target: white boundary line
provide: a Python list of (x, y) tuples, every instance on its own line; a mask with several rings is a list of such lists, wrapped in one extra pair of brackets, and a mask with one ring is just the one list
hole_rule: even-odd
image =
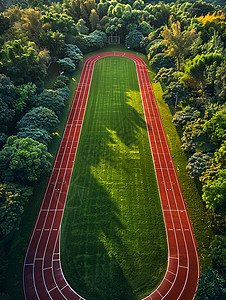
[[(164, 184), (169, 210), (162, 210), (163, 216), (165, 221), (164, 211), (169, 211), (170, 213), (174, 233), (177, 246), (177, 254), (179, 250), (176, 232), (179, 228), (175, 228), (172, 212), (170, 205), (166, 186), (163, 173), (163, 169), (167, 171), (169, 179), (171, 176), (168, 169), (173, 170), (177, 185), (184, 208), (189, 229), (184, 229), (190, 231), (193, 243), (196, 253), (197, 263), (198, 261), (198, 257), (193, 233), (190, 220), (186, 209), (181, 190), (175, 168), (173, 163), (173, 168), (168, 168), (161, 167), (161, 162), (159, 154), (162, 154), (164, 158), (165, 164), (167, 166), (166, 155), (170, 154), (171, 161), (172, 159), (170, 152), (169, 153), (165, 152), (161, 142), (166, 141), (167, 148), (169, 151), (169, 148), (160, 116), (156, 101), (151, 102), (152, 97), (154, 98), (153, 90), (145, 63), (142, 59), (137, 56), (125, 53), (112, 52), (114, 53), (104, 53), (101, 55), (95, 55), (90, 57), (85, 61), (82, 72), (80, 76), (85, 83), (78, 83), (73, 100), (72, 105), (74, 105), (75, 98), (77, 98), (76, 108), (71, 108), (68, 116), (68, 120), (78, 109), (80, 103), (78, 119), (79, 119), (82, 109), (84, 109), (83, 120), (84, 120), (90, 89), (92, 81), (92, 76), (94, 69), (95, 62), (100, 58), (111, 56), (123, 56), (132, 59), (136, 66), (138, 81), (141, 90), (141, 86), (148, 89), (149, 99), (146, 93), (143, 98), (141, 94), (144, 113), (147, 127), (146, 112), (144, 106), (144, 102), (146, 97), (146, 103), (150, 102), (151, 106), (154, 104), (152, 108), (157, 112), (157, 116), (150, 118), (150, 107), (147, 107), (147, 109), (151, 124), (154, 122), (158, 132), (159, 137), (164, 137), (163, 141), (160, 139), (156, 143), (156, 136), (154, 136), (154, 143), (156, 146), (156, 153), (153, 153), (148, 128), (147, 131), (149, 138), (149, 142), (152, 153), (152, 157), (157, 154), (159, 164), (160, 168), (155, 168), (155, 174), (157, 169), (160, 169)], [(36, 295), (39, 298), (35, 282), (34, 268), (36, 260), (42, 260), (42, 265), (43, 283), (50, 298), (53, 299), (50, 294), (51, 291), (57, 288), (64, 299), (68, 299), (63, 295), (62, 291), (68, 286), (74, 294), (82, 299), (69, 285), (66, 280), (62, 271), (59, 252), (59, 259), (54, 259), (56, 246), (60, 247), (60, 232), (61, 224), (58, 232), (53, 249), (51, 267), (44, 268), (44, 260), (52, 231), (57, 230), (52, 228), (55, 220), (56, 212), (64, 210), (57, 209), (59, 202), (63, 185), (61, 183), (55, 209), (50, 209), (54, 193), (52, 195), (50, 199), (48, 209), (43, 209), (44, 201), (42, 202), (28, 246), (24, 261), (23, 274), (23, 286), (25, 297), (26, 298), (25, 282), (24, 281), (25, 267), (28, 265), (33, 265), (33, 282)], [(75, 154), (74, 160), (75, 160), (82, 130), (83, 124), (78, 124), (82, 120), (77, 120), (75, 125), (66, 123), (65, 130), (69, 127), (69, 131), (61, 160), (60, 167), (55, 168), (59, 154), (63, 152), (58, 151), (54, 161), (53, 170), (57, 170), (57, 175), (54, 184), (54, 190), (58, 182), (57, 180), (62, 174), (63, 178), (62, 183), (63, 183), (66, 175), (66, 170), (70, 170), (72, 176), (72, 168), (67, 168), (69, 161), (70, 155)], [(77, 129), (73, 131), (73, 142), (77, 142), (76, 152), (72, 153), (72, 143), (71, 145), (66, 163), (66, 168), (60, 168), (64, 160), (65, 150), (71, 138), (71, 129), (78, 126), (76, 125), (81, 125), (78, 141), (74, 141), (74, 138), (77, 133)], [(33, 238), (37, 231), (40, 231), (34, 258), (32, 263), (26, 263), (26, 261)], [(53, 270), (54, 269), (53, 262), (58, 260), (61, 271), (61, 274), (65, 282), (65, 286), (60, 289), (57, 284)], [(42, 258), (37, 258), (36, 256), (43, 232), (48, 229), (49, 233)], [(44, 277), (44, 271), (47, 269), (52, 269), (52, 274), (56, 285), (48, 291)], [(187, 269), (186, 280), (179, 296), (177, 299), (179, 299), (186, 285), (189, 269), (189, 259), (187, 245), (183, 229), (182, 231), (184, 243), (187, 255), (188, 266), (177, 266), (177, 275), (180, 267)], [(152, 296), (156, 291), (163, 298), (165, 298), (173, 286), (173, 283), (166, 295), (161, 295), (158, 290), (158, 289), (166, 278), (167, 272), (175, 274), (168, 270), (170, 259), (175, 259), (175, 257), (168, 257), (168, 265), (166, 273), (162, 281), (157, 289), (145, 299), (152, 298)], [(87, 97), (84, 97), (85, 93), (81, 96), (83, 87), (87, 87), (86, 78), (84, 74), (88, 73), (91, 77), (89, 84)], [(44, 229), (50, 211), (54, 212), (54, 216), (51, 223), (50, 228)], [(42, 229), (37, 229), (37, 225), (42, 212), (46, 212)], [(177, 206), (177, 211), (180, 224), (181, 230), (182, 228), (182, 223), (180, 215), (181, 210)], [(43, 199), (46, 197), (47, 193), (53, 173), (52, 173), (48, 182), (46, 190)], [(160, 118), (161, 134), (161, 136), (156, 122), (156, 118)], [(170, 180), (171, 189), (173, 193), (176, 206), (177, 204), (174, 192), (174, 188)], [(157, 145), (159, 143), (163, 152), (159, 152)], [(166, 233), (169, 247), (168, 233), (166, 227)], [(86, 101), (85, 110), (83, 107), (83, 103)], [(70, 183), (69, 181), (66, 197), (69, 189)], [(154, 165), (156, 164), (155, 160), (153, 159)], [(58, 149), (62, 146), (61, 142)], [(174, 282), (175, 282), (177, 277), (175, 276)], [(61, 220), (62, 221), (63, 215), (62, 213)], [(91, 69), (91, 76), (89, 72)], [(158, 178), (156, 173), (156, 179)], [(71, 121), (73, 124), (74, 120)]]

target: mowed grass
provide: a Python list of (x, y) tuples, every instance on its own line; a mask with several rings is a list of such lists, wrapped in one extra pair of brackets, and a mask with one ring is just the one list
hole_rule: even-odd
[(63, 270), (66, 278), (75, 291), (87, 299), (121, 299), (125, 300), (140, 299), (150, 293), (160, 282), (165, 274), (167, 263), (167, 241), (155, 174), (153, 165), (137, 78), (135, 65), (132, 60), (121, 57), (110, 57), (101, 59), (96, 63), (83, 126), (63, 219), (61, 233), (61, 258)]

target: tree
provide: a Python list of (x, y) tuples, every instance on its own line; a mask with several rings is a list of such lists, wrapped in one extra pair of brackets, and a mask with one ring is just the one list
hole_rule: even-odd
[(219, 67), (216, 73), (216, 77), (214, 83), (215, 88), (216, 92), (216, 93), (219, 98), (218, 102), (223, 103), (225, 103), (226, 101), (226, 61), (219, 66)]
[(203, 132), (207, 134), (209, 137), (212, 143), (213, 144), (219, 146), (222, 142), (222, 141), (226, 140), (226, 109), (223, 110), (215, 113), (212, 118), (205, 123), (203, 130)]
[(174, 125), (183, 127), (184, 126), (189, 122), (193, 121), (200, 117), (200, 111), (196, 110), (193, 108), (189, 106), (186, 106), (182, 111), (176, 112), (173, 118), (173, 121)]
[(197, 290), (195, 296), (195, 300), (201, 300), (205, 299), (210, 300), (222, 300), (225, 293), (225, 280), (219, 275), (217, 271), (213, 270), (212, 268), (208, 268), (199, 278)]
[(20, 139), (16, 136), (10, 136), (7, 141), (3, 148), (0, 152), (0, 174), (4, 181), (13, 181), (15, 180), (24, 182), (25, 181), (30, 182), (37, 181), (41, 176), (45, 174), (49, 174), (51, 167), (50, 161), (51, 155), (47, 151), (47, 147), (43, 144), (30, 138), (24, 138)]
[(205, 123), (205, 121), (200, 118), (199, 118), (195, 120), (187, 123), (184, 130), (183, 135), (181, 139), (182, 143), (182, 147), (185, 151), (194, 152), (198, 150), (201, 151), (209, 151), (213, 150), (213, 147), (212, 147), (208, 138), (208, 135), (203, 132), (203, 128)]
[(194, 154), (189, 158), (187, 167), (186, 168), (190, 174), (191, 177), (196, 179), (200, 179), (199, 178), (202, 174), (204, 172), (209, 168), (213, 161), (213, 154), (209, 153), (203, 153), (199, 152)]
[(21, 216), (23, 212), (23, 205), (19, 200), (18, 194), (13, 194), (10, 192), (6, 190), (6, 186), (0, 183), (0, 237), (1, 239), (11, 233), (11, 232), (19, 229), (19, 225), (21, 220)]
[(177, 23), (172, 23), (171, 28), (170, 30), (167, 26), (166, 26), (162, 32), (163, 33), (161, 33), (164, 39), (163, 43), (167, 46), (167, 48), (166, 53), (176, 58), (177, 64), (177, 70), (180, 70), (180, 65), (181, 61), (188, 53), (190, 49), (191, 44), (193, 43), (194, 39), (198, 37), (199, 36), (195, 33), (195, 29), (189, 30), (191, 31), (186, 31), (182, 32), (181, 29), (181, 25), (179, 21), (175, 22)]
[(99, 24), (99, 17), (95, 9), (92, 9), (90, 14), (89, 19), (91, 26), (91, 31), (94, 31), (97, 27), (98, 22)]
[(57, 62), (65, 72), (70, 74), (74, 72), (76, 69), (75, 63), (73, 62), (71, 58), (67, 57), (66, 57), (62, 59), (58, 59)]
[(126, 36), (125, 43), (126, 47), (135, 48), (140, 48), (140, 43), (143, 37), (143, 35), (140, 31), (136, 30), (132, 30), (134, 31), (130, 31), (128, 35)]
[(17, 128), (18, 126), (19, 131), (23, 131), (26, 128), (31, 128), (44, 129), (51, 134), (56, 131), (57, 127), (59, 123), (59, 119), (58, 118), (53, 111), (47, 108), (43, 107), (36, 107), (38, 108), (34, 108), (27, 113), (25, 115), (18, 123)]
[(12, 121), (13, 118), (15, 114), (15, 111), (13, 109), (9, 109), (8, 105), (2, 101), (2, 99), (0, 96), (0, 123), (1, 125), (6, 124), (7, 124)]
[(39, 94), (37, 98), (36, 104), (37, 108), (39, 106), (45, 107), (53, 111), (59, 117), (62, 113), (65, 106), (63, 98), (55, 91), (53, 90), (48, 90), (44, 89), (43, 92)]
[(154, 79), (158, 82), (159, 81), (163, 82), (165, 86), (169, 85), (172, 82), (176, 82), (177, 80), (174, 75), (175, 74), (175, 70), (172, 68), (168, 68), (162, 67), (164, 68), (161, 68), (157, 74)]
[(76, 25), (78, 32), (81, 34), (87, 35), (89, 31), (89, 28), (85, 25), (86, 23), (83, 19), (79, 19), (77, 24)]
[(13, 106), (16, 112), (21, 113), (32, 108), (33, 108), (34, 104), (36, 100), (36, 90), (37, 88), (35, 84), (29, 83), (17, 87), (16, 90), (18, 96), (16, 98), (13, 102)]
[[(64, 75), (61, 75), (57, 77), (54, 83), (54, 89), (59, 89), (64, 88), (68, 86), (70, 81), (68, 77)], [(63, 96), (62, 98), (64, 98)]]
[(77, 64), (83, 59), (83, 55), (81, 51), (78, 47), (77, 45), (71, 44), (65, 44), (65, 56), (70, 58), (75, 64)]
[(148, 36), (153, 30), (153, 29), (150, 24), (144, 21), (142, 21), (139, 25), (138, 31), (139, 30), (144, 36)]
[(39, 142), (43, 144), (48, 145), (50, 142), (52, 138), (52, 136), (48, 131), (44, 129), (28, 127), (29, 128), (24, 128), (20, 131), (18, 132), (17, 136), (19, 139), (26, 138), (30, 138)]
[(202, 198), (205, 203), (207, 208), (214, 211), (215, 212), (221, 212), (221, 214), (225, 214), (226, 212), (226, 201), (225, 203), (226, 195), (226, 169), (222, 169), (224, 170), (218, 170), (217, 179), (213, 180), (209, 180), (203, 187), (203, 193)]
[(150, 64), (151, 68), (157, 73), (161, 68), (175, 68), (175, 65), (172, 59), (168, 56), (162, 53), (158, 53), (160, 54), (157, 54), (151, 59)]
[(32, 193), (32, 188), (23, 185), (13, 184), (4, 184), (0, 183), (0, 239), (19, 229), (20, 222), (23, 211), (24, 204), (28, 201)]
[(176, 107), (179, 103), (185, 101), (187, 98), (189, 94), (188, 91), (184, 85), (178, 80), (176, 81), (170, 82), (170, 83), (167, 88), (163, 94), (163, 98), (167, 104), (168, 103), (171, 107), (172, 106)]
[[(186, 63), (185, 68), (185, 73), (183, 77), (181, 79), (185, 84), (189, 85), (193, 88), (196, 86), (201, 88), (202, 95), (203, 94), (205, 87), (206, 81), (205, 83), (206, 78), (205, 73), (207, 66), (210, 66), (214, 64), (219, 65), (223, 62), (224, 59), (222, 54), (209, 53), (211, 54), (206, 54), (196, 55), (196, 57), (192, 60), (190, 60)], [(189, 82), (192, 82), (192, 85), (189, 84)]]
[(217, 235), (213, 241), (212, 242), (210, 247), (211, 251), (212, 258), (213, 258), (215, 263), (221, 268), (226, 269), (226, 237), (224, 236)]
[(12, 102), (15, 100), (16, 96), (16, 88), (13, 82), (4, 74), (0, 74), (0, 97), (1, 97), (3, 102), (9, 105), (12, 105)]
[(38, 42), (39, 38), (42, 28), (42, 15), (41, 11), (30, 8), (28, 8), (23, 11), (21, 19), (22, 23), (22, 27), (28, 36), (30, 40), (37, 42)]
[(48, 30), (47, 32), (43, 32), (40, 37), (40, 44), (42, 47), (46, 47), (50, 52), (51, 57), (59, 57), (61, 52), (62, 52), (65, 44), (65, 35), (58, 31), (54, 31)]
[(162, 39), (157, 39), (149, 43), (147, 47), (146, 46), (146, 50), (149, 62), (156, 54), (162, 53), (162, 52), (165, 48), (164, 44), (162, 43)]

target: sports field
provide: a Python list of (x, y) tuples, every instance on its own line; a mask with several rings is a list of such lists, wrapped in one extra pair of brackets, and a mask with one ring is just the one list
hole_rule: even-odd
[(96, 62), (82, 130), (62, 224), (61, 235), (61, 257), (64, 274), (70, 285), (82, 296), (87, 299), (139, 299), (149, 294), (159, 284), (165, 273), (167, 264), (167, 244), (165, 230), (155, 174), (143, 111), (135, 65), (132, 60), (121, 57), (106, 57)]

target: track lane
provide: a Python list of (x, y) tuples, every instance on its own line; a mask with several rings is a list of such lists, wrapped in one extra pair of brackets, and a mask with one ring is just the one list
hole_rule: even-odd
[(130, 58), (135, 62), (145, 116), (150, 145), (153, 158), (166, 229), (168, 244), (168, 266), (165, 276), (158, 288), (150, 295), (143, 299), (193, 299), (199, 274), (199, 265), (196, 244), (191, 224), (184, 201), (162, 123), (145, 62), (139, 57), (129, 53), (112, 52), (99, 54), (89, 57), (84, 63), (82, 71), (75, 93), (61, 142), (53, 164), (53, 168), (33, 230), (24, 260), (23, 273), (23, 283), (25, 299), (79, 299), (83, 299), (68, 284), (63, 274), (60, 262), (60, 226), (78, 144), (93, 72), (95, 61), (103, 57), (115, 55)]

